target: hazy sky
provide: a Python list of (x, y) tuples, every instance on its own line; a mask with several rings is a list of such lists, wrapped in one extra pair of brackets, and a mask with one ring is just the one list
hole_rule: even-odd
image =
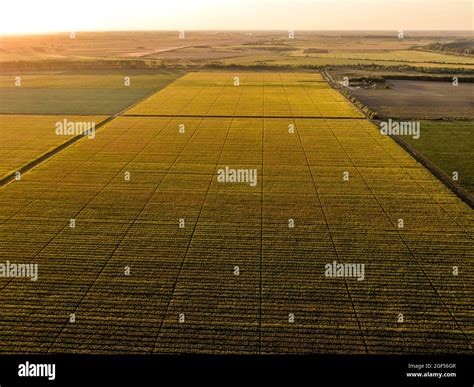
[(472, 30), (474, 17), (474, 0), (3, 0), (0, 6), (0, 34), (18, 33), (98, 31), (105, 30), (201, 30), (206, 29), (293, 30), (415, 30)]

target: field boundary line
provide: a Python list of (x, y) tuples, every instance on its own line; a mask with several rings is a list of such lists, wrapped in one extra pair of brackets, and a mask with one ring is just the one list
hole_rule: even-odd
[[(470, 231), (466, 230), (465, 226), (460, 223), (447, 211), (425, 187), (413, 178), (413, 176), (407, 171), (406, 171), (404, 167), (404, 172), (407, 177), (418, 186), (423, 189), (423, 190), (428, 197), (435, 202), (440, 209), (449, 216), (451, 220), (461, 228), (465, 233), (467, 237), (471, 239), (473, 238), (469, 232)], [(384, 148), (383, 148), (385, 152), (390, 159), (395, 162), (396, 161), (394, 157)], [(370, 136), (377, 142), (378, 145), (378, 141), (374, 136), (374, 135), (371, 130)]]
[[(52, 149), (42, 154), (35, 159), (22, 166), (16, 170), (8, 174), (0, 179), (0, 187), (4, 187), (15, 179), (16, 175), (19, 171), (22, 176), (24, 174), (43, 162), (49, 159), (63, 150), (74, 144), (84, 137), (88, 136), (88, 131), (75, 136)], [(110, 116), (95, 126), (95, 131), (117, 117), (115, 116)]]
[[(469, 192), (459, 185), (454, 183), (452, 179), (443, 171), (409, 144), (405, 141), (399, 136), (391, 135), (390, 137), (401, 147), (427, 169), (439, 180), (461, 199), (473, 209), (474, 209), (474, 198)], [(377, 120), (372, 120), (373, 123), (377, 122)]]
[[(388, 136), (419, 163), (424, 167), (438, 180), (472, 209), (474, 209), (474, 196), (462, 187), (452, 181), (447, 174), (429, 160), (399, 136), (393, 135), (388, 135)], [(351, 101), (347, 96), (340, 92), (334, 81), (326, 71), (321, 72), (330, 85), (342, 95), (343, 95), (346, 100), (360, 112), (364, 115), (364, 117), (377, 127), (380, 121), (369, 117), (366, 113)]]
[[(35, 159), (22, 166), (16, 170), (8, 174), (0, 179), (0, 188), (4, 187), (15, 180), (16, 175), (19, 171), (21, 175), (26, 173), (58, 154), (65, 149), (73, 145), (88, 135), (87, 131), (68, 140), (56, 147), (44, 153)], [(124, 115), (124, 113), (163, 89), (156, 90), (155, 89), (138, 100), (134, 103), (126, 107), (120, 111), (110, 116), (95, 126), (95, 130), (97, 130), (120, 116)], [(182, 77), (180, 77), (165, 86), (166, 87)], [(127, 117), (133, 117), (132, 115)]]
[(84, 117), (99, 116), (103, 116), (107, 117), (111, 115), (110, 113), (98, 114), (85, 114), (83, 113), (79, 114), (71, 113), (73, 114), (67, 113), (16, 113), (0, 113), (0, 116), (63, 116), (61, 115), (68, 116), (79, 116)]
[(351, 117), (329, 116), (279, 116), (271, 115), (273, 116), (251, 115), (235, 115), (237, 116), (229, 115), (191, 115), (169, 114), (124, 114), (124, 117), (138, 117), (147, 118), (162, 117), (167, 118), (171, 117), (176, 118), (228, 118), (259, 119), (292, 119), (296, 118), (301, 119), (324, 119), (357, 120), (365, 120), (365, 117)]

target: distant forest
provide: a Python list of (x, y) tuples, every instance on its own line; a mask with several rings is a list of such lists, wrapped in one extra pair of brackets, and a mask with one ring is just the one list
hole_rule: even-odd
[(438, 42), (429, 44), (427, 47), (429, 50), (440, 51), (450, 53), (465, 55), (474, 55), (474, 40), (466, 40), (464, 41), (448, 43), (440, 43)]

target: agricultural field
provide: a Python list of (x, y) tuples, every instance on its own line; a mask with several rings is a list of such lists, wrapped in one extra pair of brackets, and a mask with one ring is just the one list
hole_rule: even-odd
[(357, 59), (381, 61), (385, 60), (392, 61), (410, 62), (433, 63), (445, 63), (468, 64), (474, 64), (474, 58), (443, 54), (432, 52), (412, 50), (382, 51), (344, 51), (335, 51), (324, 53), (312, 53), (307, 50), (303, 50), (296, 55), (308, 56), (309, 57), (341, 59)]
[(2, 139), (0, 143), (0, 180), (6, 175), (16, 171), (31, 161), (36, 159), (47, 152), (52, 150), (68, 140), (90, 129), (88, 126), (78, 127), (79, 131), (73, 133), (63, 130), (60, 125), (57, 131), (57, 122), (63, 123), (65, 119), (68, 122), (90, 122), (99, 125), (107, 116), (63, 116), (13, 115), (0, 115), (0, 131)]
[[(227, 354), (322, 353), (380, 354), (467, 353), (473, 350), (472, 293), (474, 251), (472, 210), (387, 136), (383, 135), (317, 73), (196, 72), (187, 74), (103, 126), (92, 141), (83, 139), (31, 170), (23, 178), (0, 189), (0, 260), (39, 264), (37, 281), (21, 278), (0, 278), (0, 353), (204, 353)], [(365, 265), (364, 275), (357, 278), (328, 276), (325, 266), (334, 262)], [(222, 181), (219, 173), (228, 167), (256, 171), (254, 183)]]
[[(472, 102), (472, 96), (474, 92), (474, 84), (460, 80), (458, 86), (453, 86), (453, 81), (435, 81), (395, 80), (391, 79), (381, 83), (376, 83), (378, 87), (372, 88), (356, 87), (352, 86), (345, 88), (347, 92), (371, 110), (377, 112), (379, 120), (386, 122), (390, 120), (418, 123), (420, 127), (419, 139), (409, 135), (401, 135), (402, 139), (418, 152), (452, 179), (454, 173), (458, 174), (453, 184), (459, 184), (472, 194), (474, 185), (474, 175), (472, 169), (474, 129)], [(337, 75), (341, 84), (341, 74)]]
[(474, 57), (468, 57), (449, 55), (439, 53), (414, 50), (388, 50), (378, 51), (372, 50), (362, 51), (358, 50), (350, 51), (333, 51), (325, 53), (317, 52), (313, 53), (307, 49), (296, 53), (294, 55), (309, 57), (332, 59), (353, 59), (360, 60), (383, 61), (413, 62), (418, 63), (467, 64), (474, 65)]
[[(127, 111), (125, 115), (138, 115), (151, 116), (155, 115), (186, 116), (239, 117), (311, 117), (339, 118), (346, 117), (363, 118), (362, 114), (346, 102), (344, 97), (328, 85), (319, 73), (266, 73), (244, 72), (240, 73), (216, 72), (200, 72), (187, 74), (162, 91), (153, 95), (138, 105)], [(239, 87), (240, 83), (246, 87)]]
[(24, 36), (3, 36), (0, 61), (43, 60), (65, 60), (71, 62), (79, 60), (92, 60), (104, 58), (125, 58), (130, 59), (153, 56), (162, 52), (172, 51), (189, 46), (204, 46), (210, 44), (229, 44), (244, 43), (252, 41), (257, 41), (266, 34), (265, 32), (255, 35), (249, 35), (240, 31), (232, 32), (188, 32), (184, 39), (180, 39), (178, 31), (129, 31), (125, 32), (91, 32), (77, 33), (72, 40), (69, 33), (61, 33), (44, 35)]
[[(21, 75), (21, 86), (27, 88), (45, 88), (60, 89), (64, 88), (77, 89), (114, 89), (124, 87), (124, 77), (128, 76), (130, 79), (129, 89), (159, 89), (184, 72), (178, 70), (148, 72), (132, 71), (122, 71), (122, 74), (115, 74), (95, 72), (91, 74), (85, 73), (66, 73), (68, 72), (53, 74), (29, 74)], [(15, 76), (8, 76), (4, 75), (0, 77), (0, 88), (18, 88), (15, 84)]]
[[(0, 113), (19, 114), (39, 114), (112, 115), (126, 108), (134, 103), (171, 83), (183, 73), (179, 70), (175, 71), (157, 71), (153, 74), (144, 74), (134, 71), (125, 72), (121, 74), (44, 74), (6, 75), (0, 76)], [(19, 84), (16, 83), (19, 77)]]
[(459, 120), (449, 121), (427, 121), (420, 122), (421, 130), (420, 138), (416, 140), (410, 137), (403, 138), (409, 144), (437, 166), (449, 176), (453, 176), (453, 171), (458, 173), (458, 183), (474, 196), (474, 165), (472, 161), (474, 157), (474, 121), (463, 121)]
[[(376, 69), (346, 66), (341, 66), (331, 70), (330, 74), (333, 79), (339, 82), (343, 81), (346, 76), (351, 82), (371, 79), (376, 82), (378, 87), (384, 87), (380, 84), (392, 80), (432, 81), (447, 82), (453, 80), (453, 73), (448, 70), (440, 72), (428, 74), (422, 72), (418, 72), (408, 69), (403, 70), (395, 69), (390, 70), (382, 68)], [(460, 83), (470, 83), (473, 78), (468, 73), (457, 75)]]
[(355, 52), (351, 51), (330, 51), (327, 53), (306, 53), (306, 49), (296, 49), (295, 51), (283, 52), (276, 50), (265, 53), (259, 52), (246, 55), (225, 58), (217, 62), (227, 66), (248, 66), (255, 65), (295, 67), (305, 68), (310, 66), (317, 67), (336, 66), (334, 67), (347, 66), (355, 67), (362, 66), (372, 67), (375, 66), (391, 68), (410, 66), (417, 68), (421, 71), (428, 69), (436, 71), (443, 69), (448, 71), (450, 70), (472, 72), (474, 68), (473, 58), (435, 53), (429, 53), (415, 50), (397, 51), (359, 51)]
[(453, 86), (453, 81), (437, 82), (426, 81), (406, 80), (386, 80), (386, 88), (352, 88), (347, 91), (372, 110), (377, 112), (381, 117), (420, 119), (460, 118), (469, 119), (474, 118), (474, 112), (472, 98), (474, 94), (474, 83), (467, 83), (459, 82), (458, 86)]
[(398, 38), (397, 31), (301, 31), (295, 30), (291, 39), (288, 31), (185, 31), (184, 36), (178, 31), (93, 32), (79, 33), (72, 40), (67, 33), (45, 35), (1, 37), (0, 62), (4, 71), (16, 72), (20, 69), (37, 70), (47, 68), (52, 71), (62, 68), (74, 67), (81, 68), (149, 68), (160, 67), (175, 68), (193, 66), (203, 68), (211, 65), (228, 66), (243, 66), (266, 65), (302, 68), (309, 66), (367, 66), (396, 67), (411, 66), (419, 71), (461, 70), (472, 73), (474, 69), (474, 60), (472, 56), (430, 50), (433, 44), (462, 44), (472, 39), (472, 33), (460, 31), (406, 31), (402, 39)]

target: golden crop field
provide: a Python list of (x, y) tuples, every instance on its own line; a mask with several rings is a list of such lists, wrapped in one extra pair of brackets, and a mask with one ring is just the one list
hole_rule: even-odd
[(323, 79), (319, 73), (270, 73), (264, 72), (240, 73), (218, 72), (190, 73), (180, 78), (168, 87), (150, 97), (143, 102), (126, 112), (126, 115), (134, 115), (155, 116), (153, 115), (228, 117), (238, 116), (259, 117), (263, 116), (270, 117), (344, 117), (363, 118), (361, 114), (350, 105), (346, 103), (344, 97), (330, 87)]
[[(69, 139), (76, 136), (76, 133), (70, 134), (66, 131), (59, 136), (56, 132), (56, 123), (66, 120), (69, 122), (93, 122), (97, 125), (107, 117), (105, 116), (98, 116), (30, 115), (0, 115), (0, 129), (2, 137), (0, 144), (0, 179), (6, 175), (15, 171), (45, 153), (55, 148)], [(83, 132), (82, 128), (79, 128), (81, 133)]]
[[(388, 137), (381, 136), (377, 128), (323, 81), (319, 74), (205, 72), (186, 75), (101, 128), (93, 141), (81, 140), (0, 190), (0, 260), (38, 264), (38, 280), (0, 278), (0, 352), (175, 353), (373, 353), (467, 353), (472, 350), (473, 324), (469, 305), (473, 305), (474, 254), (472, 210)], [(365, 279), (325, 276), (325, 266), (335, 261), (365, 264)], [(256, 170), (255, 184), (220, 182), (219, 171), (227, 167)]]

